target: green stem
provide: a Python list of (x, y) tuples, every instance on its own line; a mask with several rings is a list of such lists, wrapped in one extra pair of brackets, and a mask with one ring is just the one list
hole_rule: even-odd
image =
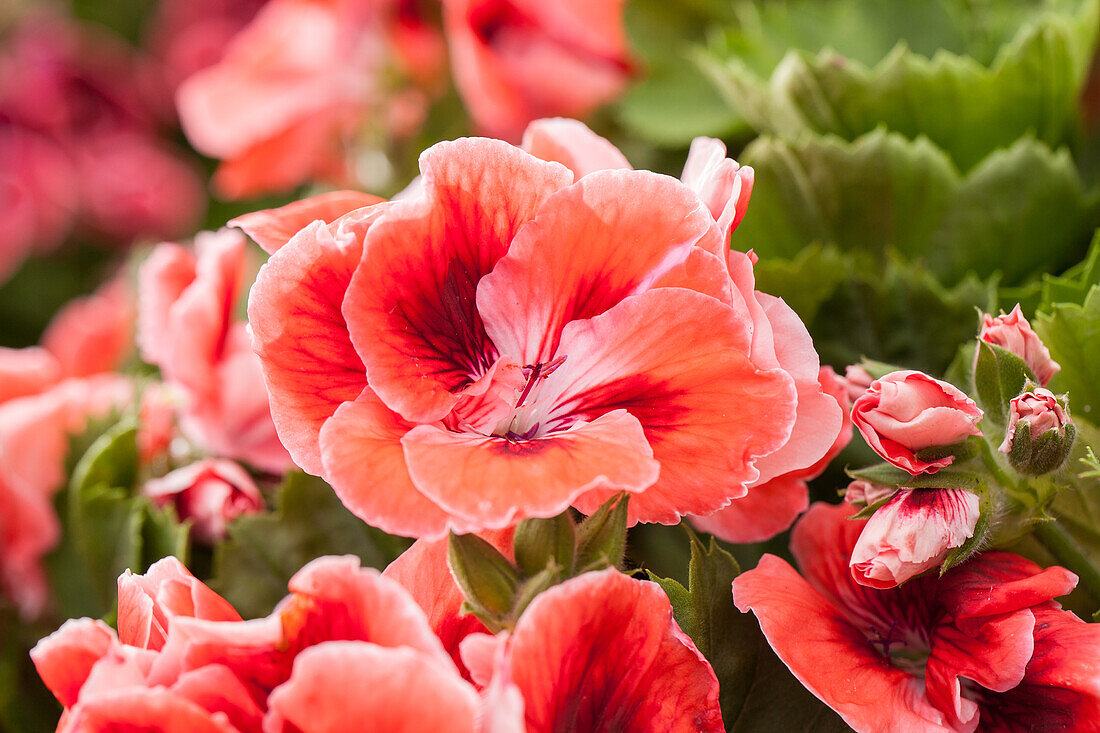
[(1017, 489), (1019, 481), (1008, 475), (1001, 466), (993, 455), (990, 444), (985, 440), (981, 440), (981, 456), (983, 463), (997, 481), (1006, 489)]
[(1034, 536), (1065, 567), (1079, 576), (1081, 586), (1092, 598), (1095, 603), (1100, 604), (1100, 571), (1087, 556), (1078, 543), (1057, 520), (1040, 522), (1034, 526)]

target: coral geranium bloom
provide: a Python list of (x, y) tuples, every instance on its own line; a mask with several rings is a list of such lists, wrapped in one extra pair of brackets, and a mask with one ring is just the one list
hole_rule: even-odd
[[(506, 646), (493, 668), (494, 680), (513, 683), (522, 694), (528, 733), (548, 731), (723, 731), (718, 698), (719, 684), (710, 665), (674, 621), (668, 599), (656, 584), (634, 580), (612, 568), (579, 576), (540, 594), (523, 613), (510, 637), (504, 633), (491, 641)], [(468, 642), (463, 645), (463, 656), (482, 651)]]
[(841, 715), (856, 731), (889, 732), (1001, 730), (997, 724), (1010, 708), (1018, 719), (1013, 729), (1032, 730), (1026, 722), (1060, 718), (1071, 722), (1065, 729), (1084, 730), (1100, 709), (1100, 661), (1083, 651), (1100, 643), (1100, 626), (1082, 623), (1051, 600), (1072, 590), (1077, 577), (1058, 566), (1042, 570), (1023, 558), (1005, 552), (988, 552), (940, 576), (926, 575), (897, 588), (878, 590), (857, 584), (850, 575), (847, 561), (865, 523), (847, 519), (851, 507), (816, 504), (795, 527), (791, 547), (806, 579), (780, 558), (765, 554), (757, 568), (744, 573), (733, 582), (734, 601), (743, 610), (753, 609), (770, 644), (796, 677), (812, 692)]
[(573, 503), (588, 509), (614, 491), (633, 491), (631, 520), (674, 522), (687, 513), (708, 513), (727, 504), (760, 476), (755, 461), (785, 445), (794, 424), (796, 389), (788, 372), (753, 351), (753, 317), (730, 285), (722, 258), (722, 235), (703, 201), (680, 181), (644, 171), (598, 171), (571, 185), (571, 173), (559, 164), (544, 162), (500, 141), (469, 139), (437, 145), (421, 156), (422, 187), (410, 198), (359, 210), (332, 224), (314, 223), (276, 252), (260, 274), (248, 305), (255, 343), (270, 388), (276, 425), (297, 463), (326, 477), (353, 512), (390, 532), (438, 537), (449, 527), (468, 530), (507, 526), (523, 516), (554, 516)]

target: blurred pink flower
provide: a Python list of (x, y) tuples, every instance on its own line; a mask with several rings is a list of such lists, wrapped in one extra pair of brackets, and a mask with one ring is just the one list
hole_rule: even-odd
[(51, 320), (42, 336), (41, 344), (57, 361), (63, 375), (67, 377), (80, 377), (117, 370), (134, 351), (134, 334), (136, 315), (135, 293), (126, 279), (120, 275), (110, 280), (90, 295), (76, 298), (67, 303)]
[(896, 371), (874, 381), (865, 393), (854, 402), (851, 419), (869, 445), (877, 454), (895, 466), (915, 475), (934, 472), (954, 462), (954, 455), (922, 459), (917, 455), (926, 449), (945, 448), (959, 443), (972, 435), (983, 435), (977, 426), (983, 413), (970, 398), (956, 387), (917, 371)]
[(769, 643), (798, 680), (856, 730), (969, 733), (975, 730), (1092, 730), (1100, 716), (1100, 656), (1082, 652), (1100, 645), (1100, 625), (1083, 623), (1051, 599), (1070, 592), (1078, 578), (1059, 566), (1043, 570), (1017, 555), (989, 551), (945, 573), (914, 578), (902, 587), (879, 590), (857, 584), (849, 573), (848, 559), (866, 523), (847, 519), (851, 507), (815, 504), (794, 528), (791, 547), (804, 576), (778, 557), (766, 554), (755, 569), (743, 573), (733, 581), (733, 597), (739, 609), (754, 612)]
[(443, 17), (455, 80), (470, 115), (481, 132), (516, 143), (528, 123), (539, 118), (555, 116), (583, 117), (624, 90), (630, 79), (633, 67), (623, 19), (624, 0), (570, 0), (559, 2), (540, 2), (536, 0), (443, 0)]
[(1061, 368), (1051, 357), (1048, 349), (1035, 332), (1017, 304), (1007, 316), (1003, 314), (995, 317), (990, 314), (983, 314), (983, 323), (979, 336), (979, 340), (1004, 348), (1022, 359), (1033, 373), (1041, 386), (1045, 386)]
[(903, 489), (876, 511), (868, 521), (853, 549), (850, 565), (853, 578), (860, 584), (875, 588), (894, 587), (927, 570), (939, 566), (952, 549), (962, 546), (974, 533), (979, 516), (979, 497), (972, 492), (960, 489)]
[(192, 521), (191, 534), (199, 542), (211, 544), (225, 537), (228, 523), (240, 516), (261, 511), (264, 507), (263, 497), (248, 473), (234, 462), (220, 459), (207, 459), (177, 469), (162, 477), (147, 481), (140, 491), (155, 503), (174, 507), (179, 521)]
[(0, 591), (14, 601), (24, 615), (32, 618), (42, 612), (48, 600), (48, 589), (40, 560), (59, 540), (60, 527), (53, 505), (54, 494), (66, 483), (65, 466), (69, 436), (83, 430), (90, 418), (103, 416), (126, 405), (133, 395), (129, 381), (115, 375), (104, 374), (86, 378), (64, 380), (38, 393), (10, 399), (0, 404)]
[(139, 300), (138, 343), (143, 359), (159, 367), (166, 382), (177, 385), (187, 398), (182, 408), (181, 425), (185, 433), (214, 456), (239, 459), (266, 471), (284, 472), (292, 463), (275, 432), (259, 362), (250, 347), (246, 324), (235, 314), (246, 276), (246, 242), (239, 232), (224, 230), (216, 233), (202, 232), (196, 236), (193, 250), (171, 243), (160, 244), (139, 271)]
[[(394, 58), (393, 32), (411, 23), (407, 15), (399, 15), (396, 0), (270, 0), (244, 29), (231, 39), (220, 62), (196, 72), (179, 86), (176, 105), (186, 134), (197, 150), (223, 161), (212, 182), (220, 194), (232, 199), (285, 190), (314, 179), (344, 184), (354, 180), (354, 147), (362, 126), (379, 115), (395, 100), (423, 108), (427, 102), (410, 86), (395, 90), (387, 86), (399, 60)], [(410, 45), (418, 53), (425, 52), (419, 44)]]
[(53, 16), (32, 14), (21, 20), (6, 39), (0, 60), (0, 217), (3, 236), (0, 255), (0, 277), (25, 255), (54, 247), (75, 227), (104, 242), (123, 246), (138, 238), (172, 236), (186, 232), (200, 215), (204, 200), (196, 171), (160, 135), (165, 131), (166, 111), (155, 100), (155, 70), (148, 61), (105, 32)]

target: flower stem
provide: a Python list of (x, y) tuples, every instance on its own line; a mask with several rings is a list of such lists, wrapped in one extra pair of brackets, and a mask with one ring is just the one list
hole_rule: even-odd
[(1065, 567), (1079, 576), (1081, 586), (1092, 598), (1094, 602), (1100, 604), (1100, 571), (1087, 556), (1078, 543), (1057, 520), (1039, 522), (1034, 527), (1034, 536)]

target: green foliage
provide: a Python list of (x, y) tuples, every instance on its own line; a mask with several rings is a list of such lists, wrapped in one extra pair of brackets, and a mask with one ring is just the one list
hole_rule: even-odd
[(311, 560), (324, 555), (355, 554), (364, 565), (383, 568), (409, 546), (407, 540), (390, 536), (364, 523), (346, 509), (329, 486), (321, 479), (295, 471), (287, 476), (277, 493), (275, 511), (238, 518), (230, 525), (228, 539), (215, 548), (213, 578), (209, 584), (232, 604), (246, 618), (266, 615), (287, 593), (287, 583), (294, 573)]
[(77, 462), (68, 488), (59, 495), (58, 512), (62, 525), (61, 543), (45, 560), (62, 615), (70, 617), (88, 616), (104, 617), (114, 609), (118, 576), (128, 569), (136, 573), (144, 572), (154, 561), (173, 554), (186, 562), (188, 551), (188, 525), (179, 523), (171, 509), (158, 509), (147, 499), (134, 493), (137, 461), (136, 430), (132, 421), (123, 420), (97, 438)]
[(1069, 393), (1069, 403), (1075, 419), (1086, 419), (1095, 425), (1100, 423), (1100, 323), (1100, 286), (1093, 285), (1082, 303), (1060, 303), (1050, 306), (1049, 311), (1039, 313), (1034, 324), (1037, 332), (1049, 349), (1052, 356), (1062, 367), (1048, 386), (1052, 391)]
[(984, 278), (1000, 271), (1006, 283), (1016, 283), (1039, 271), (1056, 271), (1079, 261), (1100, 214), (1096, 196), (1086, 192), (1067, 153), (1054, 153), (1036, 140), (1024, 137), (1010, 148), (994, 153), (963, 177), (945, 154), (924, 138), (913, 141), (880, 128), (850, 143), (834, 137), (809, 137), (793, 143), (763, 136), (744, 152), (742, 161), (755, 167), (756, 177), (751, 208), (735, 235), (735, 247), (754, 250), (764, 259), (775, 257), (792, 258), (813, 241), (835, 245), (843, 252), (861, 252), (881, 262), (893, 251), (924, 267), (945, 284), (957, 283), (970, 271)]
[[(938, 48), (931, 58), (913, 51), (904, 40), (872, 66), (827, 48), (816, 53), (794, 50), (787, 53), (766, 81), (738, 56), (722, 60), (711, 54), (703, 62), (729, 104), (757, 130), (792, 139), (808, 134), (830, 134), (852, 141), (882, 125), (909, 138), (927, 137), (947, 154), (963, 171), (971, 168), (997, 148), (1008, 147), (1021, 136), (1033, 135), (1053, 148), (1070, 140), (1077, 127), (1077, 99), (1083, 86), (1100, 24), (1100, 4), (1090, 0), (1074, 15), (1048, 14), (1021, 29), (1013, 40), (1000, 48), (991, 65)], [(834, 35), (827, 44), (844, 41)]]
[[(958, 344), (972, 339), (977, 329), (975, 308), (988, 310), (997, 302), (993, 281), (982, 282), (971, 276), (949, 288), (943, 286), (927, 271), (893, 256), (879, 264), (868, 253), (844, 253), (834, 246), (812, 245), (792, 259), (762, 259), (755, 268), (758, 289), (784, 298), (796, 311), (808, 327), (823, 362), (840, 367), (858, 362), (867, 357), (941, 375), (956, 354)], [(733, 235), (736, 248), (745, 248), (740, 229)]]
[(707, 548), (694, 533), (690, 533), (691, 557), (688, 588), (673, 580), (654, 578), (669, 594), (677, 622), (711, 663), (720, 684), (720, 700), (724, 722), (728, 731), (809, 731), (820, 733), (850, 730), (840, 718), (802, 686), (770, 648), (752, 613), (740, 613), (733, 603), (732, 582), (740, 572), (737, 561), (712, 538)]

